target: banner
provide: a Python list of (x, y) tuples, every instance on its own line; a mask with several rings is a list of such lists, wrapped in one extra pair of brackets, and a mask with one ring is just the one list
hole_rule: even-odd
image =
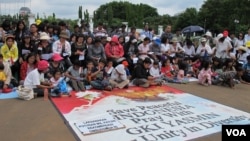
[[(135, 88), (123, 90), (114, 91), (114, 94), (109, 93), (95, 92), (95, 97), (97, 101), (92, 102), (92, 105), (88, 105), (88, 102), (80, 106), (74, 107), (70, 112), (63, 114), (63, 115), (80, 140), (95, 141), (99, 141), (101, 137), (103, 140), (110, 141), (160, 141), (164, 140), (173, 141), (188, 140), (222, 131), (221, 130), (222, 125), (241, 124), (250, 124), (250, 114), (239, 110), (235, 109), (183, 92), (164, 86), (166, 88), (156, 87), (153, 89), (144, 89), (139, 91)], [(125, 128), (117, 128), (114, 130), (99, 132), (87, 135), (82, 133), (76, 123), (87, 121), (102, 119), (103, 115), (109, 115), (113, 117), (115, 121), (120, 123)], [(84, 98), (88, 92), (85, 92), (79, 99)], [(162, 92), (164, 88), (166, 92)]]

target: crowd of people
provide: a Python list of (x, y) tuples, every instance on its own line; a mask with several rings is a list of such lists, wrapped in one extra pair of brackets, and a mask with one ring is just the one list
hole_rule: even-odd
[(250, 27), (247, 34), (240, 33), (237, 38), (235, 34), (231, 34), (226, 30), (214, 37), (211, 32), (207, 31), (199, 40), (198, 46), (195, 45), (192, 40), (183, 36), (178, 29), (175, 34), (172, 31), (171, 25), (167, 25), (161, 36), (155, 35), (154, 31), (146, 24), (142, 32), (138, 33), (135, 27), (131, 27), (128, 33), (126, 25), (122, 25), (111, 30), (107, 31), (101, 23), (91, 32), (87, 24), (83, 19), (80, 26), (76, 24), (71, 32), (67, 27), (67, 24), (63, 21), (56, 23), (51, 23), (44, 21), (38, 24), (33, 22), (28, 28), (25, 22), (21, 20), (14, 26), (7, 20), (2, 23), (0, 30), (0, 89), (4, 92), (9, 92), (14, 87), (21, 85), (32, 88), (39, 97), (49, 93), (53, 96), (60, 96), (65, 95), (70, 96), (68, 85), (76, 92), (83, 91), (90, 88), (100, 90), (106, 90), (111, 91), (115, 88), (123, 89), (133, 85), (147, 88), (153, 85), (161, 85), (169, 83), (188, 83), (190, 78), (197, 78), (199, 83), (204, 86), (215, 85), (227, 85), (232, 88), (238, 83), (250, 84)]

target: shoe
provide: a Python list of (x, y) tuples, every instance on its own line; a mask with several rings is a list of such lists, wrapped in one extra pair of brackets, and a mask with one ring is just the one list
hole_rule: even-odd
[(157, 85), (158, 86), (162, 86), (162, 82), (158, 82)]
[(127, 85), (123, 88), (126, 89), (130, 88), (129, 87), (129, 85)]
[(107, 88), (106, 86), (104, 90), (111, 91), (112, 91), (112, 87), (111, 86), (107, 86)]
[(8, 88), (4, 88), (3, 90), (2, 88), (2, 93), (8, 93), (12, 92), (12, 89)]

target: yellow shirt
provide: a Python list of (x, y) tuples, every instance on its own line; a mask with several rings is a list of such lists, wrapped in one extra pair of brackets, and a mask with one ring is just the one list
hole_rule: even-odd
[(7, 62), (12, 62), (10, 61), (16, 62), (18, 59), (18, 49), (16, 45), (14, 43), (10, 49), (5, 43), (1, 48), (1, 51), (0, 49), (2, 56), (3, 54), (3, 60)]
[(6, 80), (6, 76), (4, 72), (2, 71), (0, 71), (0, 81), (5, 81)]

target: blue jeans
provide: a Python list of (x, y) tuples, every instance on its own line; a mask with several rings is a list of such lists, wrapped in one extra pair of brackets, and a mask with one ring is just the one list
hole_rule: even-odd
[(93, 88), (100, 90), (105, 90), (103, 89), (109, 85), (108, 81), (104, 80), (93, 80), (95, 81), (91, 81), (90, 84)]

